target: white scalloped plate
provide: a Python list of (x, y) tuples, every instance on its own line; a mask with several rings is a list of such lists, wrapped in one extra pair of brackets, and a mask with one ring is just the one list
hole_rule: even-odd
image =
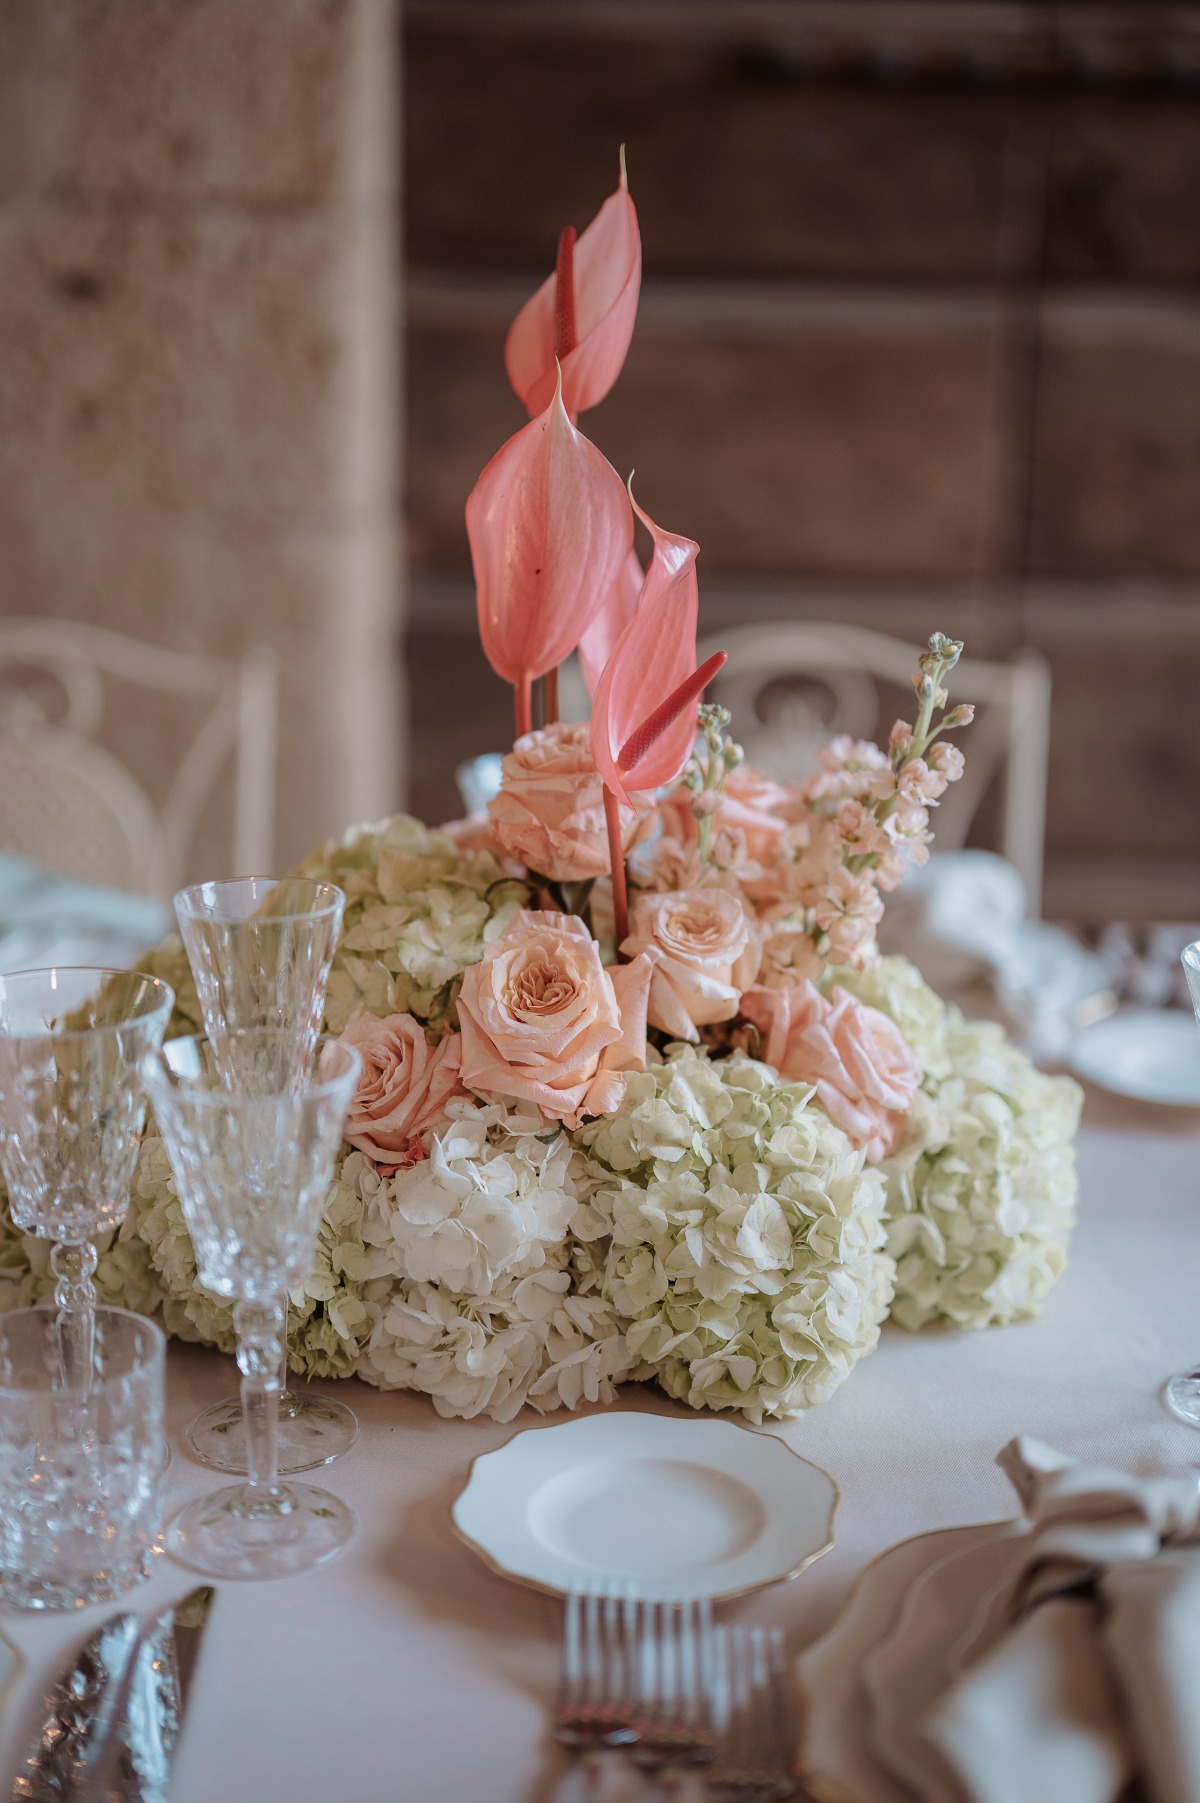
[(495, 1570), (553, 1593), (617, 1586), (650, 1598), (731, 1597), (795, 1575), (832, 1545), (838, 1487), (827, 1473), (797, 1455), (779, 1438), (715, 1418), (685, 1418), (624, 1411), (598, 1414), (519, 1433), (502, 1448), (477, 1458), (451, 1513), (455, 1528)]

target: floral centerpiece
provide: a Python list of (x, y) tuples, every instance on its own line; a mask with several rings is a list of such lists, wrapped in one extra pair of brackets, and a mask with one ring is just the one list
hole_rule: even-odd
[[(880, 959), (875, 936), (886, 896), (929, 851), (931, 811), (964, 766), (951, 734), (972, 718), (946, 691), (962, 646), (935, 632), (915, 674), (916, 718), (894, 726), (886, 747), (835, 738), (812, 774), (783, 785), (745, 766), (725, 709), (700, 701), (723, 657), (696, 668), (697, 544), (655, 524), (575, 422), (616, 380), (633, 330), (640, 276), (639, 228), (622, 170), (621, 184), (581, 239), (564, 232), (555, 270), (514, 321), (505, 353), (510, 378), (532, 416), (485, 468), (465, 508), (485, 653), (514, 693), (516, 738), (487, 814), (434, 831), (405, 816), (353, 830), (308, 857), (299, 873), (337, 882), (348, 900), (328, 990), (325, 1026), (358, 1046), (364, 1061), (309, 1280), (291, 1299), (288, 1346), (295, 1370), (427, 1393), (443, 1414), (496, 1416), (608, 1401), (621, 1381), (651, 1378), (688, 1405), (780, 1417), (823, 1401), (876, 1342), (883, 1322), (981, 1327), (1034, 1315), (1062, 1270), (1075, 1209), (1076, 1086), (1038, 1073), (997, 1028), (963, 1021), (903, 959)], [(159, 1316), (174, 1335), (231, 1347), (230, 1307), (202, 1287), (163, 1144), (149, 1127), (125, 1224), (100, 1257), (101, 1295)], [(47, 1293), (46, 1249), (20, 1234), (0, 1215), (0, 1308)], [(174, 1032), (196, 1030), (200, 1013), (180, 942), (170, 939), (143, 961), (178, 991)], [(557, 669), (576, 651), (593, 694), (589, 725), (557, 719)], [(649, 535), (645, 568), (634, 550), (635, 517)]]

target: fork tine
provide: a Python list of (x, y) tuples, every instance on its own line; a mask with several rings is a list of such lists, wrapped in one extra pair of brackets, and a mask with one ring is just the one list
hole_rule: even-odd
[(562, 1658), (562, 1667), (560, 1691), (562, 1704), (570, 1706), (576, 1704), (582, 1695), (583, 1661), (581, 1638), (581, 1599), (578, 1591), (573, 1589), (567, 1595)]
[(769, 1631), (768, 1660), (770, 1679), (770, 1707), (772, 1730), (772, 1761), (780, 1770), (790, 1772), (793, 1768), (795, 1745), (790, 1675), (787, 1662), (785, 1639), (782, 1628), (776, 1626)]
[(752, 1755), (750, 1714), (749, 1710), (750, 1686), (749, 1653), (745, 1627), (738, 1626), (733, 1629), (731, 1637), (732, 1669), (732, 1699), (731, 1762), (737, 1765), (747, 1765)]
[(602, 1655), (600, 1643), (599, 1597), (593, 1592), (589, 1592), (585, 1598), (584, 1611), (584, 1641), (585, 1675), (584, 1698), (589, 1710), (595, 1710), (603, 1696), (603, 1684)]
[(751, 1695), (750, 1711), (753, 1727), (754, 1757), (756, 1763), (766, 1765), (770, 1758), (769, 1741), (771, 1729), (766, 1641), (765, 1633), (761, 1627), (754, 1627), (750, 1635)]

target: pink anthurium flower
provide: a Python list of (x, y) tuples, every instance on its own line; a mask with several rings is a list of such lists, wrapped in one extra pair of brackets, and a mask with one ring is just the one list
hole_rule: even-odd
[(627, 789), (646, 790), (676, 780), (687, 761), (695, 740), (699, 690), (669, 709), (670, 717), (659, 720), (655, 734), (648, 741), (644, 730), (688, 687), (696, 673), (696, 637), (698, 594), (695, 565), (699, 547), (689, 539), (663, 531), (634, 503), (634, 510), (652, 535), (653, 551), (633, 616), (621, 633), (595, 687), (591, 723), (592, 753), (605, 784), (627, 802)]
[(506, 340), (505, 363), (513, 388), (532, 415), (544, 409), (555, 390), (555, 358), (561, 364), (564, 404), (572, 419), (604, 398), (620, 373), (633, 332), (641, 280), (641, 247), (636, 210), (628, 192), (622, 149), (620, 184), (576, 243), (574, 228), (568, 226), (560, 239), (556, 269), (518, 313)]
[(700, 694), (725, 661), (725, 653), (717, 653), (697, 670), (695, 645), (698, 601), (695, 561), (699, 550), (694, 541), (662, 531), (634, 502), (634, 510), (652, 535), (654, 546), (635, 614), (622, 632), (602, 672), (593, 697), (591, 740), (594, 761), (604, 782), (619, 946), (625, 935), (621, 929), (626, 912), (624, 869), (619, 826), (618, 802), (629, 802), (628, 790), (649, 790), (674, 781), (681, 773), (694, 747)]
[(476, 583), (479, 630), (485, 654), (498, 675), (515, 686), (517, 736), (530, 729), (531, 681), (556, 667), (573, 650), (612, 587), (632, 548), (633, 522), (629, 495), (609, 462), (567, 418), (560, 385), (543, 413), (511, 437), (483, 470), (466, 504), (466, 522)]
[(635, 551), (631, 551), (619, 570), (616, 580), (579, 641), (578, 650), (580, 662), (589, 693), (594, 694), (601, 675), (621, 635), (632, 619), (636, 611), (643, 583), (643, 569)]

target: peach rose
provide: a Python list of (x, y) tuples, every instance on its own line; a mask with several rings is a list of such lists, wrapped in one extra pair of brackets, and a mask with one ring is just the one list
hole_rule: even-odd
[(738, 1012), (742, 991), (752, 983), (758, 971), (762, 950), (740, 897), (722, 888), (706, 887), (675, 893), (639, 894), (631, 912), (630, 933), (620, 949), (631, 956), (644, 955), (652, 964), (647, 1021), (678, 1039), (698, 1042), (697, 1027), (733, 1018)]
[(836, 985), (827, 1001), (809, 981), (783, 991), (756, 987), (743, 997), (742, 1011), (766, 1036), (763, 1057), (787, 1079), (815, 1084), (817, 1096), (831, 1119), (876, 1163), (895, 1149), (922, 1075), (921, 1066), (894, 1023), (885, 1014), (862, 1004)]
[[(595, 878), (609, 871), (609, 853), (604, 810), (603, 785), (592, 758), (589, 727), (565, 722), (522, 736), (502, 761), (502, 788), (487, 806), (492, 828), (501, 846), (529, 869), (557, 882), (572, 882)], [(647, 824), (651, 811), (649, 800), (644, 806), (620, 808), (623, 841), (627, 851)]]
[(462, 1081), (473, 1091), (531, 1100), (546, 1116), (576, 1127), (584, 1116), (613, 1112), (625, 1091), (619, 1071), (645, 1068), (646, 1009), (651, 967), (646, 958), (605, 970), (595, 941), (579, 918), (551, 912), (526, 911), (518, 914), (503, 935), (489, 944), (480, 963), (466, 969), (458, 1002), (462, 1039)]
[(421, 1024), (409, 1014), (397, 1014), (383, 1019), (367, 1014), (349, 1023), (340, 1038), (360, 1051), (363, 1064), (345, 1126), (345, 1139), (388, 1173), (414, 1161), (413, 1140), (441, 1113), (450, 1097), (463, 1093), (459, 1077), (461, 1040), (452, 1033), (431, 1048)]

